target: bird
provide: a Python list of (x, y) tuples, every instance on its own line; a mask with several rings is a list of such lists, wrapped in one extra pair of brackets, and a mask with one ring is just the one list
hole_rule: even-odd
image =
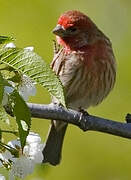
[[(62, 14), (58, 19), (57, 25), (53, 30), (53, 32), (56, 36), (57, 45), (61, 48), (55, 48), (55, 52), (51, 67), (55, 73), (61, 81), (65, 91), (65, 100), (68, 108), (79, 111), (82, 109), (87, 109), (92, 106), (100, 104), (113, 88), (115, 83), (116, 77), (116, 62), (112, 47), (112, 43), (109, 39), (96, 25), (87, 15), (77, 10), (71, 10)], [(68, 123), (52, 120), (45, 146), (43, 150), (44, 159), (43, 163), (49, 163), (52, 165), (58, 165), (61, 160), (62, 149), (65, 133), (67, 129)], [(54, 97), (52, 102), (59, 104), (58, 100)]]

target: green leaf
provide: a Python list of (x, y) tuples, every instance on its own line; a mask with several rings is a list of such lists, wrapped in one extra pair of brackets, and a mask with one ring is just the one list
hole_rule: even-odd
[(4, 86), (8, 84), (4, 78), (2, 76), (0, 72), (0, 121), (5, 122), (3, 123), (9, 124), (9, 119), (7, 114), (5, 110), (2, 105), (2, 101), (4, 97)]
[(17, 121), (18, 128), (20, 139), (22, 150), (25, 145), (26, 141), (26, 137), (28, 136), (31, 124), (31, 117), (30, 112), (24, 100), (23, 99), (15, 89), (14, 91), (11, 96), (12, 96), (12, 98), (14, 101), (14, 111), (13, 111), (16, 118), (16, 123)]
[(2, 139), (2, 132), (0, 128), (0, 142)]
[(2, 103), (4, 91), (4, 80), (0, 72), (0, 105)]
[(15, 40), (14, 39), (13, 37), (1, 36), (0, 37), (0, 44), (3, 44), (8, 43)]
[(12, 67), (23, 74), (24, 74), (30, 77), (32, 80), (46, 88), (50, 93), (52, 95), (56, 97), (59, 101), (61, 103), (65, 106), (64, 90), (63, 89), (62, 83), (49, 66), (49, 65), (46, 64), (41, 57), (34, 52), (28, 49), (10, 48), (4, 48), (0, 50), (0, 63), (3, 64), (7, 65)]
[(9, 124), (9, 119), (7, 114), (5, 110), (1, 104), (0, 107), (0, 123), (1, 121), (7, 124)]

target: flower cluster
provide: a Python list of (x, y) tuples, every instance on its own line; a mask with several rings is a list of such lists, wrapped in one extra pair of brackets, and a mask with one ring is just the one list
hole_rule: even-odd
[(31, 96), (35, 96), (36, 92), (36, 88), (35, 85), (28, 76), (24, 75), (23, 75), (21, 79), (21, 82), (18, 88), (19, 93), (23, 98), (26, 102), (27, 101), (30, 95)]
[(0, 180), (5, 180), (5, 177), (4, 176), (0, 174)]
[(0, 166), (3, 167), (3, 166), (7, 168), (9, 171), (9, 178), (10, 180), (14, 180), (15, 178), (16, 177), (23, 178), (32, 173), (36, 164), (42, 163), (44, 157), (43, 156), (42, 151), (44, 147), (44, 144), (41, 144), (41, 139), (39, 135), (35, 133), (31, 132), (30, 133), (27, 137), (26, 142), (26, 144), (22, 153), (20, 142), (19, 140), (15, 140), (8, 142), (8, 148), (9, 146), (12, 150), (16, 150), (18, 153), (15, 154), (17, 155), (12, 154), (11, 152), (6, 150), (4, 153), (0, 153), (0, 159), (1, 163)]

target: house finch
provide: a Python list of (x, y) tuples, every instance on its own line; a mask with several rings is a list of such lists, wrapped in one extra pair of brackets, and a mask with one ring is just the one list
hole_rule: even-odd
[[(76, 110), (88, 108), (92, 106), (98, 105), (109, 93), (112, 89), (114, 85), (116, 76), (116, 64), (110, 40), (101, 32), (88, 16), (78, 11), (73, 10), (66, 12), (59, 17), (57, 26), (54, 28), (53, 33), (56, 35), (57, 43), (62, 46), (62, 47), (57, 54), (55, 54), (54, 58), (51, 64), (52, 69), (59, 77), (65, 89), (66, 98), (66, 102), (68, 107)], [(56, 165), (60, 162), (62, 146), (65, 133), (67, 127), (66, 123), (53, 120), (51, 126), (49, 134), (47, 140), (46, 145), (43, 151), (44, 157), (44, 162), (48, 162), (53, 165)]]

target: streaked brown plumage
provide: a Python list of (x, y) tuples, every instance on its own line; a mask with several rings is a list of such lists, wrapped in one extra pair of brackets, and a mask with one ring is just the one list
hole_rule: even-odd
[[(89, 18), (89, 17), (78, 11), (69, 11), (60, 16), (57, 27), (53, 31), (56, 35), (57, 41), (63, 48), (55, 55), (51, 65), (52, 68), (59, 77), (62, 83), (65, 88), (66, 96), (66, 100), (68, 107), (78, 110), (81, 108), (87, 109), (88, 107), (97, 105), (106, 97), (114, 86), (116, 75), (116, 66), (115, 59), (110, 41), (96, 26)], [(54, 165), (58, 164), (60, 161), (61, 151), (64, 135), (68, 124), (52, 121), (52, 127), (49, 136), (47, 140), (45, 149), (44, 150), (45, 162), (48, 162)]]

